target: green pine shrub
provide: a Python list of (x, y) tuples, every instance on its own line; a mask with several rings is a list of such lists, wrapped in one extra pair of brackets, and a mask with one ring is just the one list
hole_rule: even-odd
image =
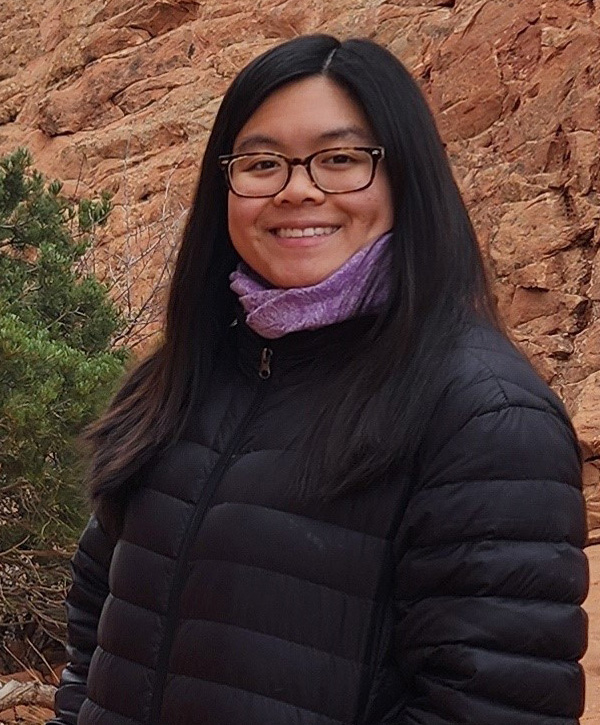
[(82, 489), (82, 468), (75, 440), (82, 430), (103, 408), (121, 375), (128, 355), (125, 348), (114, 349), (110, 344), (125, 324), (105, 288), (95, 277), (85, 272), (82, 262), (99, 228), (106, 222), (112, 208), (109, 195), (74, 202), (61, 195), (61, 183), (48, 181), (33, 167), (29, 152), (20, 149), (0, 161), (0, 671), (40, 657), (50, 641), (62, 639), (64, 628), (62, 601), (68, 579), (68, 561), (89, 512)]

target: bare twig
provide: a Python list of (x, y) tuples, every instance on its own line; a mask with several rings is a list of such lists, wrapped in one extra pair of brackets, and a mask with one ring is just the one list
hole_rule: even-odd
[[(186, 210), (180, 203), (175, 210), (170, 199), (171, 181), (169, 177), (164, 192), (160, 219), (143, 227), (132, 225), (127, 207), (123, 205), (128, 230), (123, 240), (119, 251), (112, 251), (108, 254), (96, 244), (92, 244), (82, 259), (81, 264), (90, 272), (94, 271), (106, 287), (125, 320), (124, 328), (113, 338), (113, 345), (127, 344), (132, 349), (155, 335), (163, 312), (164, 292), (169, 281), (180, 229)], [(146, 281), (145, 289), (140, 286), (140, 278)]]
[(26, 642), (35, 652), (46, 667), (55, 684), (59, 684), (60, 680), (44, 655), (27, 636), (25, 639)]
[(29, 535), (26, 535), (21, 541), (9, 548), (4, 550), (0, 551), (0, 556), (5, 556), (15, 551), (19, 550), (22, 545), (29, 539)]
[[(8, 654), (11, 658), (15, 660), (20, 667), (36, 682), (40, 683), (41, 681), (36, 673), (33, 669), (29, 667), (21, 660), (3, 643), (3, 648)], [(0, 697), (0, 704), (4, 704), (1, 699)]]

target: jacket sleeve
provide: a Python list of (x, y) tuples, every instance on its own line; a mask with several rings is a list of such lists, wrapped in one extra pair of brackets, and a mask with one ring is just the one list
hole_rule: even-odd
[(395, 588), (397, 612), (396, 658), (410, 693), (401, 725), (576, 725), (583, 709), (584, 675), (578, 662), (586, 649), (587, 621), (581, 606), (588, 588), (587, 560), (582, 550), (586, 534), (579, 451), (570, 424), (561, 409), (544, 402), (517, 405), (508, 401), (492, 410), (478, 408), (466, 418), (455, 415), (454, 425), (445, 427), (429, 447), (397, 541), (397, 572)]
[(97, 644), (97, 628), (101, 611), (109, 592), (108, 581), (108, 571), (112, 554), (113, 546), (96, 517), (92, 516), (83, 533), (72, 561), (72, 585), (66, 600), (67, 620), (67, 655), (69, 661), (61, 676), (61, 681), (55, 697), (55, 717), (47, 725), (76, 725), (79, 710), (86, 696), (89, 664)]

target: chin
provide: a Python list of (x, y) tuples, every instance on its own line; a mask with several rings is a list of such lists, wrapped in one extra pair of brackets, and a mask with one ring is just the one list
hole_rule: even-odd
[(332, 273), (328, 271), (329, 272), (318, 274), (303, 274), (296, 272), (296, 273), (272, 275), (265, 277), (270, 283), (279, 288), (296, 288), (312, 286), (318, 284), (328, 277)]
[(338, 265), (318, 265), (312, 264), (301, 265), (296, 259), (295, 263), (282, 265), (276, 265), (267, 267), (262, 270), (256, 270), (263, 278), (276, 287), (281, 288), (293, 288), (313, 286), (323, 281), (337, 270), (343, 261)]

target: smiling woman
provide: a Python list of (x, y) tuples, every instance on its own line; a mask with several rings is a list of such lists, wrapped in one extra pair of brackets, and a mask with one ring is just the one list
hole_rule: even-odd
[(231, 84), (215, 120), (172, 281), (162, 346), (130, 374), (104, 416), (86, 434), (93, 450), (89, 476), (94, 512), (73, 561), (73, 584), (68, 599), (70, 659), (56, 698), (56, 725), (504, 725), (576, 725), (583, 706), (583, 676), (578, 661), (585, 649), (586, 621), (580, 606), (587, 589), (584, 513), (578, 445), (564, 408), (502, 332), (484, 274), (477, 241), (429, 110), (415, 82), (391, 53), (371, 42), (316, 35), (293, 39), (255, 59)]
[[(344, 154), (325, 151), (331, 145), (375, 143), (373, 133), (361, 109), (345, 90), (327, 77), (317, 76), (300, 80), (275, 91), (244, 124), (234, 142), (234, 156), (229, 159), (230, 196), (228, 206), (228, 225), (230, 238), (236, 250), (248, 266), (276, 287), (288, 288), (313, 285), (325, 279), (359, 249), (370, 245), (393, 226), (393, 208), (389, 183), (383, 165), (376, 166), (376, 157), (364, 149)], [(286, 167), (284, 158), (279, 173), (247, 164), (248, 157), (235, 157), (241, 151), (261, 152), (260, 160), (265, 152), (278, 152), (290, 158), (307, 157), (306, 166), (299, 163)], [(342, 193), (332, 193), (327, 185), (340, 185)], [(343, 172), (332, 169), (335, 164), (344, 168)]]

